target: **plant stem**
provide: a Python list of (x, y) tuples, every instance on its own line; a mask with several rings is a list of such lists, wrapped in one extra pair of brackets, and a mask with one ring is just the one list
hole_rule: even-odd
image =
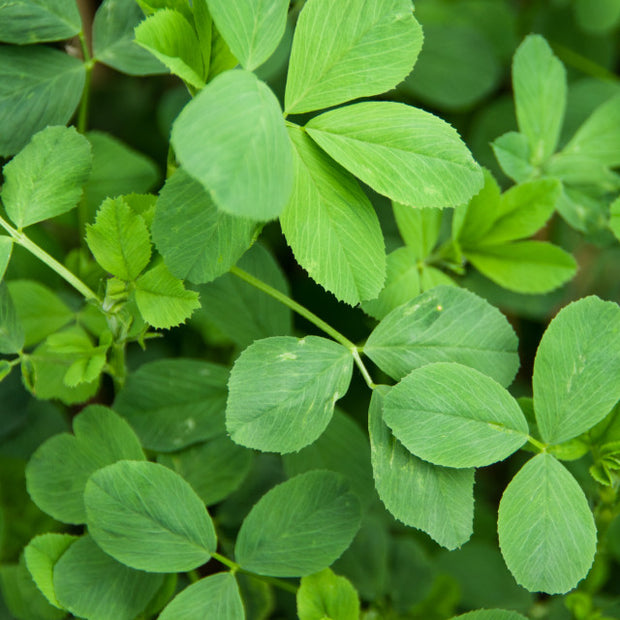
[(360, 351), (357, 346), (352, 352), (353, 358), (365, 381), (369, 388), (373, 391), (376, 387), (376, 384), (374, 382), (362, 360), (360, 355)]
[(94, 62), (91, 56), (86, 39), (83, 29), (78, 36), (80, 41), (85, 69), (85, 80), (78, 116), (77, 130), (81, 133), (86, 132), (88, 117), (88, 111), (90, 100), (90, 95), (92, 76), (92, 71), (94, 66)]
[(547, 445), (540, 442), (534, 438), (530, 436), (529, 435), (527, 441), (533, 446), (541, 452), (545, 452), (547, 448)]
[(562, 62), (583, 73), (597, 79), (614, 83), (620, 82), (620, 78), (616, 75), (605, 68), (586, 57), (563, 45), (551, 41), (552, 48)]

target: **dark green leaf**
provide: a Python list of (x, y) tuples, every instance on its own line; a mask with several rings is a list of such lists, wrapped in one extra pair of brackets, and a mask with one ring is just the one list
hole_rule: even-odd
[(19, 353), (22, 349), (24, 345), (25, 337), (24, 329), (19, 319), (10, 293), (6, 283), (0, 281), (0, 354), (10, 354)]

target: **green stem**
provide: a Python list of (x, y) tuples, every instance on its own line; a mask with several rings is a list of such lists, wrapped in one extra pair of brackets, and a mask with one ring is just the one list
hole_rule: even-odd
[(359, 348), (356, 347), (352, 352), (353, 357), (355, 362), (363, 377), (366, 383), (371, 390), (375, 390), (376, 386), (369, 373), (361, 358)]
[(533, 446), (541, 452), (545, 452), (547, 448), (547, 445), (540, 442), (534, 438), (530, 436), (529, 435), (527, 441)]
[(620, 78), (616, 75), (605, 68), (586, 57), (561, 44), (552, 42), (551, 45), (554, 51), (563, 63), (591, 77), (604, 81), (615, 83), (620, 82)]
[(83, 30), (78, 34), (80, 42), (85, 69), (85, 80), (78, 116), (77, 128), (80, 133), (84, 133), (87, 127), (88, 115), (92, 77), (92, 71), (95, 64), (91, 56)]

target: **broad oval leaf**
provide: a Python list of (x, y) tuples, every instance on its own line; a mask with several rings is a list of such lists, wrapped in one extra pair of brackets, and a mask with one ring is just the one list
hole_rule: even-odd
[(360, 620), (360, 602), (357, 592), (349, 580), (345, 577), (334, 574), (332, 570), (327, 568), (316, 574), (303, 577), (297, 593), (297, 612), (300, 620), (321, 620), (328, 618), (335, 620)]
[(377, 95), (393, 88), (410, 73), (422, 46), (422, 29), (414, 17), (410, 0), (341, 0), (334, 2), (327, 0), (308, 0), (300, 14), (293, 41), (285, 95), (285, 108), (287, 113), (301, 113), (333, 106), (356, 98)]
[(481, 467), (505, 459), (524, 444), (529, 436), (527, 422), (516, 400), (501, 386), (491, 378), (469, 367), (451, 363), (433, 363), (414, 370), (396, 385), (385, 398), (383, 417), (396, 436), (412, 454), (437, 465), (456, 468)]
[(518, 583), (530, 591), (540, 591), (552, 594), (564, 593), (575, 587), (587, 574), (592, 564), (596, 549), (596, 528), (593, 515), (581, 487), (561, 463), (549, 454), (541, 453), (526, 463), (506, 488), (499, 506), (498, 529), (500, 547), (507, 565)]
[(561, 310), (548, 327), (541, 340), (535, 360), (533, 381), (534, 407), (537, 423), (544, 441), (554, 444), (563, 442), (579, 435), (591, 428), (609, 413), (620, 397), (620, 308), (616, 303), (604, 301), (593, 295), (570, 304)]
[(236, 559), (243, 568), (262, 575), (282, 577), (295, 577), (313, 574), (332, 564), (351, 543), (360, 525), (360, 506), (356, 496), (350, 489), (344, 478), (336, 473), (324, 471), (311, 471), (286, 481), (267, 492), (252, 509), (244, 521), (239, 532), (235, 548)]
[(230, 214), (257, 220), (268, 220), (278, 217), (288, 200), (292, 185), (293, 172), (291, 148), (278, 102), (269, 88), (252, 74), (242, 70), (233, 70), (218, 75), (185, 107), (173, 125), (171, 140), (177, 156), (187, 173), (198, 180), (210, 193), (218, 208)]
[(480, 297), (464, 289), (448, 286), (438, 286), (395, 309), (384, 318), (370, 335), (364, 348), (364, 353), (384, 371), (395, 379), (400, 380), (412, 370), (430, 362), (456, 362), (469, 366), (486, 374), (505, 386), (511, 384), (519, 365), (517, 350), (518, 341), (513, 329), (501, 312)]
[(310, 336), (301, 339), (290, 337), (274, 337), (257, 341), (245, 350), (234, 364), (229, 381), (229, 395), (226, 410), (226, 428), (235, 442), (250, 448), (285, 453), (297, 451), (316, 440), (326, 428), (333, 414), (335, 402), (346, 393), (351, 379), (353, 359), (349, 351), (341, 345), (321, 337)]
[(468, 201), (483, 185), (482, 171), (454, 128), (439, 118), (425, 111), (396, 102), (366, 102), (351, 105), (324, 113), (311, 120), (306, 126), (309, 135), (339, 163), (375, 190), (398, 202), (417, 207), (454, 207)]
[(201, 500), (186, 481), (170, 469), (156, 463), (132, 461), (120, 461), (95, 472), (87, 482), (84, 495), (89, 533), (95, 541), (107, 554), (130, 567), (151, 572), (166, 573), (192, 570), (209, 560), (217, 545), (215, 530), (209, 514)]

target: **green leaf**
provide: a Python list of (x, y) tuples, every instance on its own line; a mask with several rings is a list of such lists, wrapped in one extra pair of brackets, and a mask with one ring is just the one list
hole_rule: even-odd
[(617, 0), (598, 0), (594, 2), (587, 0), (576, 0), (574, 5), (575, 17), (581, 28), (590, 34), (602, 34), (614, 30), (620, 20), (620, 2)]
[(410, 0), (377, 0), (369, 4), (363, 0), (342, 0), (336, 3), (325, 0), (309, 0), (301, 11), (294, 36), (286, 87), (285, 108), (287, 113), (302, 113), (333, 106), (356, 98), (377, 95), (393, 88), (406, 77), (413, 67), (422, 46), (422, 29), (414, 17)]
[(324, 113), (310, 121), (306, 127), (310, 136), (338, 162), (378, 192), (398, 202), (417, 207), (452, 207), (465, 202), (482, 187), (483, 178), (481, 170), (455, 130), (443, 120), (425, 111), (396, 102), (365, 102), (351, 105)]
[(309, 336), (302, 339), (290, 337), (273, 337), (255, 342), (242, 353), (233, 366), (228, 384), (229, 394), (226, 410), (226, 427), (233, 441), (250, 448), (283, 453), (297, 451), (316, 440), (324, 431), (332, 417), (335, 402), (345, 394), (351, 380), (353, 359), (349, 351), (341, 345), (321, 337)]
[(195, 89), (202, 89), (205, 84), (205, 72), (200, 45), (196, 32), (191, 24), (179, 11), (163, 8), (140, 23), (135, 29), (135, 42), (147, 50), (173, 73)]
[(1, 382), (10, 374), (13, 367), (8, 361), (3, 359), (4, 360), (0, 360), (0, 382)]
[(492, 148), (496, 158), (501, 168), (506, 175), (517, 183), (531, 179), (535, 174), (535, 168), (530, 162), (530, 146), (527, 138), (524, 134), (512, 131), (504, 134), (491, 143)]
[(498, 609), (486, 609), (484, 610), (477, 610), (462, 614), (451, 619), (452, 620), (527, 620), (526, 617), (516, 612)]
[(369, 411), (369, 430), (371, 446), (371, 458), (376, 487), (380, 498), (390, 513), (404, 524), (424, 531), (439, 544), (451, 550), (459, 547), (470, 539), (473, 528), (474, 499), (473, 495), (474, 469), (455, 469), (436, 466), (414, 456), (394, 437), (382, 418), (384, 401), (390, 389), (380, 385), (373, 393)]
[(15, 224), (20, 229), (40, 221), (54, 217), (75, 207), (82, 194), (82, 187), (88, 179), (91, 169), (91, 156), (89, 142), (73, 128), (56, 126), (49, 127), (33, 136), (28, 145), (4, 167), (5, 184), (2, 189), (2, 199), (8, 215)]
[(303, 577), (297, 593), (297, 610), (300, 620), (323, 620), (327, 618), (334, 620), (358, 620), (360, 616), (360, 603), (358, 595), (352, 584), (344, 577), (335, 574), (327, 568), (316, 574)]
[(414, 255), (417, 260), (423, 260), (431, 253), (438, 241), (442, 219), (442, 212), (434, 209), (417, 209), (398, 203), (393, 203), (394, 216), (401, 236)]
[(557, 444), (582, 434), (606, 416), (620, 398), (620, 385), (616, 378), (620, 375), (620, 308), (616, 303), (603, 301), (597, 297), (591, 296), (570, 304), (561, 310), (548, 327), (540, 343), (535, 361), (533, 382), (535, 414), (542, 437), (546, 443)]
[(265, 62), (275, 50), (284, 33), (289, 5), (288, 0), (239, 0), (233, 4), (225, 0), (208, 0), (207, 4), (213, 20), (215, 24), (233, 53), (245, 69), (252, 71)]
[(230, 214), (257, 220), (268, 220), (278, 216), (288, 201), (292, 185), (293, 170), (291, 148), (278, 102), (270, 89), (247, 70), (227, 71), (212, 80), (183, 110), (173, 125), (172, 141), (177, 157), (187, 172), (207, 189), (218, 208)]
[[(609, 226), (612, 231), (616, 237), (620, 240), (620, 197), (618, 197), (612, 204), (610, 208), (610, 217)], [(2, 271), (0, 268), (0, 272)]]
[(11, 258), (13, 246), (13, 240), (8, 236), (4, 235), (0, 235), (0, 283), (2, 282), (7, 268)]
[(238, 65), (238, 60), (232, 53), (223, 38), (218, 29), (213, 24), (212, 31), (208, 82), (211, 82), (214, 77), (224, 72), (234, 68)]
[(77, 5), (73, 0), (27, 0), (0, 0), (0, 42), (23, 45), (68, 39), (78, 34), (81, 29), (81, 20)]
[(311, 471), (280, 484), (268, 491), (254, 506), (244, 521), (239, 532), (235, 548), (236, 559), (244, 569), (263, 575), (282, 577), (295, 577), (313, 574), (332, 564), (351, 543), (360, 525), (360, 507), (357, 498), (341, 475), (325, 471)]
[(384, 371), (395, 379), (400, 380), (412, 370), (433, 362), (456, 362), (469, 366), (486, 374), (505, 386), (511, 383), (518, 369), (517, 338), (512, 328), (504, 316), (486, 301), (467, 290), (453, 287), (440, 286), (395, 309), (383, 319), (371, 334), (364, 348), (364, 353)]
[(420, 286), (422, 293), (438, 286), (457, 286), (457, 283), (449, 276), (437, 268), (423, 264), (420, 269)]
[(546, 242), (536, 241), (519, 241), (503, 245), (491, 246), (479, 246), (465, 253), (467, 259), (484, 275), (494, 282), (507, 289), (515, 292), (532, 294), (552, 291), (568, 281), (575, 275), (577, 265), (572, 255), (559, 247)]
[(0, 354), (14, 354), (18, 353), (23, 349), (25, 340), (25, 334), (24, 329), (19, 319), (10, 293), (6, 283), (0, 281)]
[(199, 617), (203, 617), (206, 611), (214, 618), (221, 620), (245, 620), (244, 608), (235, 577), (230, 573), (217, 573), (192, 584), (179, 593), (166, 607), (159, 616), (159, 620), (194, 620)]
[(199, 297), (196, 292), (185, 289), (183, 282), (172, 275), (165, 264), (161, 263), (141, 275), (135, 282), (136, 289), (135, 296), (137, 305), (144, 320), (155, 328), (162, 329), (168, 329), (182, 323), (191, 316), (194, 310), (200, 307)]
[(596, 528), (593, 516), (581, 487), (569, 472), (551, 455), (541, 453), (526, 463), (506, 488), (499, 506), (498, 524), (499, 542), (506, 564), (519, 584), (531, 591), (541, 591), (551, 594), (564, 593), (575, 587), (587, 574), (592, 564), (596, 549)]
[(71, 545), (56, 564), (53, 575), (56, 592), (61, 605), (75, 616), (92, 620), (132, 620), (143, 611), (162, 585), (164, 576), (135, 570), (116, 561), (100, 549), (90, 536), (86, 535)]
[(225, 367), (198, 360), (176, 358), (159, 360), (144, 364), (128, 376), (126, 383), (118, 393), (114, 402), (114, 409), (127, 419), (138, 435), (142, 443), (147, 449), (166, 452), (175, 451), (197, 442), (217, 436), (224, 431), (224, 412), (226, 404), (228, 372)]
[(544, 38), (539, 35), (528, 35), (515, 52), (512, 68), (512, 75), (516, 114), (520, 132), (527, 137), (530, 149), (530, 162), (534, 165), (539, 165), (549, 158), (555, 151), (563, 122), (566, 103), (566, 72), (562, 63), (555, 56)]
[(228, 271), (251, 245), (256, 229), (256, 223), (250, 220), (233, 216), (218, 210), (210, 195), (200, 183), (188, 175), (183, 169), (178, 169), (172, 177), (168, 178), (158, 198), (152, 229), (154, 243), (172, 274), (177, 277), (187, 279), (195, 283), (208, 283)]
[(528, 440), (528, 424), (518, 404), (506, 390), (491, 378), (471, 368), (458, 364), (440, 362), (426, 365), (413, 371), (398, 383), (385, 398), (383, 417), (396, 436), (411, 453), (436, 465), (460, 468), (481, 467), (507, 458)]
[(26, 480), (29, 493), (35, 503), (43, 510), (58, 520), (67, 523), (80, 524), (85, 522), (83, 494), (86, 481), (92, 473), (102, 467), (122, 459), (144, 460), (144, 456), (139, 441), (128, 424), (110, 409), (97, 405), (92, 405), (83, 410), (73, 421), (74, 436), (64, 432), (49, 439), (38, 448), (31, 458), (26, 469)]
[(125, 0), (105, 0), (96, 11), (93, 23), (93, 51), (95, 59), (117, 70), (130, 75), (147, 75), (163, 73), (167, 70), (150, 52), (140, 47), (134, 40), (134, 29), (144, 18), (144, 14), (136, 2), (129, 2)]
[(62, 125), (70, 120), (81, 98), (85, 77), (85, 68), (81, 61), (62, 52), (46, 46), (28, 46), (24, 47), (0, 46), (0, 156), (7, 157), (14, 154), (24, 147), (35, 133), (50, 125)]
[(283, 232), (299, 264), (306, 269), (313, 279), (332, 293), (340, 300), (355, 306), (362, 300), (376, 298), (383, 285), (385, 277), (385, 247), (379, 220), (372, 205), (354, 178), (317, 147), (300, 127), (289, 128), (289, 135), (294, 146), (294, 180), (291, 198), (280, 218)]
[(132, 461), (120, 461), (95, 472), (87, 482), (84, 495), (89, 532), (97, 544), (108, 554), (120, 562), (138, 570), (167, 573), (192, 570), (208, 561), (216, 549), (217, 541), (213, 523), (203, 503), (185, 480), (173, 471), (156, 463)]
[(63, 606), (57, 601), (53, 579), (54, 566), (67, 549), (76, 541), (79, 537), (64, 534), (48, 533), (33, 538), (24, 550), (25, 562), (34, 582), (50, 603), (61, 610)]

